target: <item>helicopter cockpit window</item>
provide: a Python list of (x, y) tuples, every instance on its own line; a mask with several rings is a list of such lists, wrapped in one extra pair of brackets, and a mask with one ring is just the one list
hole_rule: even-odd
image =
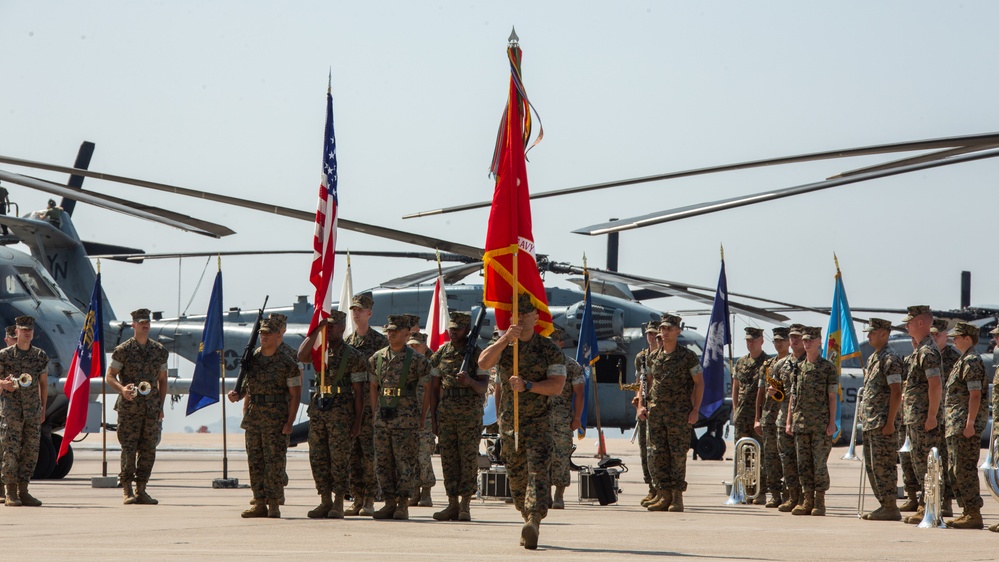
[(17, 266), (0, 267), (0, 274), (3, 280), (3, 291), (6, 296), (26, 296), (30, 293), (36, 297), (58, 297), (57, 290), (33, 268)]

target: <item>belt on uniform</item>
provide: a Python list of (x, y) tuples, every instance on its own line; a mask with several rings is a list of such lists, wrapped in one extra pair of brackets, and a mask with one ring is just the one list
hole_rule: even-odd
[(271, 403), (288, 402), (290, 399), (290, 395), (286, 394), (255, 394), (250, 396), (250, 402), (253, 404), (262, 404)]
[(442, 396), (448, 397), (469, 396), (478, 394), (473, 389), (469, 388), (459, 387), (461, 388), (442, 388)]
[(317, 386), (317, 394), (330, 395), (337, 395), (341, 394), (352, 393), (352, 387), (346, 386)]
[(381, 392), (382, 396), (391, 397), (415, 397), (416, 395), (415, 390), (408, 389), (404, 388), (392, 387), (384, 387)]

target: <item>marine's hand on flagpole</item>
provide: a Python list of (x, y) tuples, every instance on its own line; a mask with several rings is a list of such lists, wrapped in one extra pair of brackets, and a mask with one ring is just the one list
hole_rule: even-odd
[(512, 324), (502, 337), (508, 345), (512, 345), (516, 341), (518, 340), (520, 336), (523, 331), (523, 327), (519, 324)]
[(519, 376), (512, 376), (508, 379), (512, 390), (516, 392), (524, 392), (526, 389), (526, 385), (524, 380)]

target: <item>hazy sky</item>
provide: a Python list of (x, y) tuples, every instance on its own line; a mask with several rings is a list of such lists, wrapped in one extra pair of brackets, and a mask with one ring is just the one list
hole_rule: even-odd
[[(992, 2), (436, 2), (0, 2), (0, 154), (70, 165), (82, 140), (96, 142), (93, 169), (313, 211), (319, 182), (327, 76), (332, 68), (335, 122), (339, 153), (341, 217), (482, 246), (488, 210), (402, 221), (409, 212), (491, 198), (492, 184), (486, 173), (510, 77), (504, 48), (512, 24), (522, 40), (524, 81), (544, 127), (545, 139), (531, 152), (528, 170), (532, 192), (697, 167), (845, 147), (996, 131), (999, 4)], [(621, 234), (621, 270), (712, 287), (718, 276), (718, 245), (724, 243), (730, 290), (815, 306), (829, 306), (833, 288), (833, 251), (838, 254), (853, 307), (924, 304), (947, 309), (959, 306), (959, 271), (972, 271), (974, 303), (999, 303), (998, 267), (987, 244), (999, 197), (994, 184), (999, 161), (982, 161), (865, 183)], [(620, 217), (809, 182), (893, 156), (770, 168), (635, 186), (534, 203), (536, 248), (560, 261), (604, 263), (606, 239), (570, 234), (575, 228)], [(80, 204), (73, 219), (88, 240), (136, 246), (150, 252), (310, 248), (312, 224), (88, 179), (85, 187), (226, 224), (238, 233), (218, 241)], [(174, 315), (190, 301), (205, 259), (140, 264), (103, 263), (104, 287), (119, 318), (142, 305)], [(278, 306), (311, 292), (308, 256), (224, 259), (225, 306), (257, 307), (265, 294)], [(352, 260), (355, 289), (433, 266), (428, 262), (359, 258)], [(351, 249), (419, 249), (341, 230), (338, 247)], [(48, 195), (8, 185), (22, 212), (43, 207)], [(203, 314), (210, 290), (214, 261), (188, 312)], [(693, 302), (671, 299), (651, 303), (659, 309), (695, 309)], [(64, 175), (0, 166), (63, 182)]]

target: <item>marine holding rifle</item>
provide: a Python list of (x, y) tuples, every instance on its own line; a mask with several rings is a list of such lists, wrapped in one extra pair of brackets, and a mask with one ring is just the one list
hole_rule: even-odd
[[(534, 333), (539, 314), (527, 293), (521, 293), (518, 299), (519, 320), (483, 351), (479, 359), (479, 368), (487, 371), (497, 365), (497, 373), (502, 386), (500, 410), (500, 425), (502, 429), (503, 457), (509, 477), (514, 504), (525, 520), (521, 533), (521, 544), (528, 549), (536, 549), (541, 521), (548, 513), (549, 474), (554, 447), (551, 423), (551, 397), (561, 393), (566, 377), (565, 356), (551, 340)], [(519, 401), (519, 427), (514, 427), (514, 399)], [(518, 355), (517, 376), (514, 375), (513, 345), (517, 345)], [(519, 438), (515, 440), (515, 432), (519, 432)]]
[(311, 363), (311, 352), (321, 330), (325, 330), (326, 346), (325, 370), (313, 381), (316, 387), (310, 399), (307, 411), (310, 420), (308, 439), (310, 464), (317, 491), (321, 498), (321, 503), (307, 514), (309, 518), (344, 518), (344, 499), (349, 490), (349, 472), (353, 439), (360, 435), (363, 410), (363, 386), (368, 380), (368, 364), (363, 355), (342, 341), (347, 317), (344, 312), (333, 310), (328, 318), (313, 330), (298, 348), (298, 360)]

